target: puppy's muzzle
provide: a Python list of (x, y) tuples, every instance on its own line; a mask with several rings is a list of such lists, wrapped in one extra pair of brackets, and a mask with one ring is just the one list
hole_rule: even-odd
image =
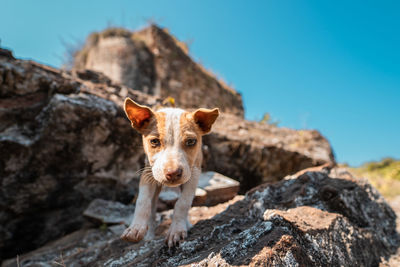
[(165, 178), (170, 182), (174, 182), (181, 179), (182, 178), (183, 170), (182, 168), (178, 168), (176, 169), (167, 169), (166, 173), (165, 174)]

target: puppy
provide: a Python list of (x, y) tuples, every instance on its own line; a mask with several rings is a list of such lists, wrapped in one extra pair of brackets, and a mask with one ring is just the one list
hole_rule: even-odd
[(176, 187), (181, 185), (181, 195), (175, 204), (172, 222), (165, 240), (170, 248), (186, 238), (189, 225), (187, 216), (193, 200), (201, 171), (202, 153), (202, 136), (210, 132), (212, 125), (220, 114), (217, 108), (211, 110), (202, 108), (193, 112), (189, 112), (176, 108), (165, 108), (155, 111), (145, 106), (139, 105), (127, 97), (124, 104), (124, 109), (134, 129), (142, 135), (144, 149), (146, 156), (146, 165), (140, 179), (139, 190), (133, 221), (121, 236), (122, 239), (133, 242), (138, 242), (144, 238), (149, 239), (154, 238), (156, 207), (158, 196), (163, 186)]

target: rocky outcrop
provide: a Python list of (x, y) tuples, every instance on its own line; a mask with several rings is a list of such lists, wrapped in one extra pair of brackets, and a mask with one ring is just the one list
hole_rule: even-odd
[[(104, 230), (94, 229), (76, 232), (38, 250), (19, 257), (20, 266), (44, 266), (52, 262), (62, 263), (68, 266), (234, 266), (242, 265), (259, 266), (377, 266), (381, 262), (386, 262), (399, 246), (399, 238), (396, 232), (396, 217), (393, 211), (375, 189), (363, 180), (356, 179), (343, 169), (321, 167), (306, 170), (275, 183), (264, 184), (248, 192), (245, 197), (233, 200), (228, 208), (224, 205), (220, 206), (218, 214), (209, 219), (199, 220), (189, 232), (188, 238), (176, 248), (168, 249), (164, 243), (161, 228), (158, 236), (155, 240), (134, 244), (121, 241), (118, 236), (126, 228), (122, 225), (112, 226)], [(16, 258), (3, 263), (3, 267), (16, 266)], [(192, 208), (191, 215), (200, 214), (200, 207)], [(166, 213), (159, 215), (169, 222)]]
[(204, 137), (204, 142), (206, 146), (205, 153), (205, 160), (206, 168), (216, 171), (240, 181), (241, 191), (243, 193), (255, 186), (264, 182), (277, 181), (281, 179), (288, 174), (294, 173), (306, 168), (335, 162), (332, 150), (329, 143), (319, 132), (314, 130), (310, 131), (301, 130), (297, 131), (292, 129), (282, 128), (267, 124), (243, 120), (230, 114), (222, 114), (213, 127), (213, 133)]
[(173, 97), (178, 105), (185, 108), (196, 108), (200, 106), (211, 108), (218, 107), (224, 112), (233, 114), (243, 117), (244, 111), (241, 96), (237, 92), (192, 60), (187, 51), (186, 45), (174, 38), (168, 31), (152, 24), (145, 29), (135, 32), (117, 28), (108, 29), (102, 32), (91, 34), (88, 38), (84, 47), (76, 53), (74, 69), (89, 69), (102, 72), (117, 82), (140, 91), (163, 98)]
[[(40, 246), (49, 241), (82, 227), (84, 220), (81, 214), (93, 199), (100, 198), (128, 203), (137, 193), (138, 170), (143, 167), (144, 157), (140, 136), (132, 130), (122, 108), (123, 99), (128, 96), (143, 104), (157, 106), (161, 102), (159, 98), (114, 83), (104, 75), (90, 70), (66, 72), (32, 62), (14, 59), (10, 53), (0, 52), (0, 243), (0, 259), (9, 258)], [(215, 132), (205, 138), (205, 170), (217, 171), (243, 183), (242, 191), (265, 181), (277, 180), (302, 168), (333, 161), (331, 149), (327, 141), (314, 131), (295, 131), (246, 121), (236, 116), (222, 115), (224, 119), (218, 120)], [(229, 118), (234, 118), (237, 130)]]
[(154, 94), (156, 78), (156, 73), (154, 63), (154, 55), (143, 42), (137, 39), (133, 38), (132, 33), (126, 30), (120, 29), (108, 29), (101, 33), (93, 33), (87, 38), (86, 43), (82, 50), (75, 53), (75, 64), (74, 68), (78, 70), (92, 70), (104, 73), (113, 80), (128, 87), (150, 94)]
[[(0, 260), (37, 247), (55, 238), (79, 228), (83, 222), (81, 212), (93, 198), (99, 197), (127, 202), (136, 194), (136, 180), (132, 181), (143, 164), (143, 155), (140, 138), (131, 128), (119, 104), (110, 100), (117, 94), (120, 102), (124, 94), (144, 99), (141, 93), (127, 88), (114, 86), (104, 83), (98, 84), (81, 80), (67, 73), (28, 61), (15, 60), (9, 57), (0, 57), (0, 212)], [(96, 96), (93, 91), (100, 95), (106, 90), (109, 99)], [(157, 103), (156, 99), (146, 95), (146, 102)]]

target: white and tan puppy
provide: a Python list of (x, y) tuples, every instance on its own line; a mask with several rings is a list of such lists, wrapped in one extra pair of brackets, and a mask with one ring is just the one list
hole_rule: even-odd
[(162, 186), (176, 187), (181, 185), (181, 195), (175, 204), (172, 222), (166, 237), (166, 241), (169, 247), (175, 245), (186, 237), (187, 231), (190, 226), (187, 216), (193, 200), (201, 171), (202, 153), (202, 136), (210, 132), (212, 126), (219, 114), (218, 109), (199, 109), (193, 112), (189, 112), (176, 108), (164, 108), (154, 112), (148, 107), (140, 105), (128, 98), (124, 102), (124, 108), (127, 116), (131, 122), (133, 128), (139, 132), (142, 136), (144, 149), (147, 156), (147, 163), (141, 176), (139, 187), (139, 193), (136, 203), (134, 218), (130, 226), (124, 232), (120, 238), (133, 242), (138, 242), (144, 238), (149, 239), (154, 238), (156, 207), (157, 199)]

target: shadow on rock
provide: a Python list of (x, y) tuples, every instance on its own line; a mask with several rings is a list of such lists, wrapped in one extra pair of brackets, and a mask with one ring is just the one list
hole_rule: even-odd
[(377, 191), (366, 182), (355, 179), (342, 170), (325, 168), (317, 171), (310, 171), (295, 175), (273, 184), (265, 184), (249, 192), (244, 200), (237, 202), (222, 213), (209, 220), (199, 222), (191, 231), (188, 240), (171, 254), (165, 249), (156, 255), (160, 266), (173, 266), (197, 263), (201, 266), (208, 266), (214, 264), (245, 265), (272, 265), (329, 266), (374, 266), (394, 253), (399, 244), (399, 239), (396, 230), (396, 216)]
[[(124, 226), (113, 226), (104, 232), (94, 229), (78, 232), (76, 240), (71, 242), (71, 237), (66, 237), (43, 248), (21, 257), (22, 266), (30, 266), (47, 263), (51, 260), (60, 260), (59, 255), (64, 255), (64, 261), (67, 266), (188, 266), (235, 266), (239, 265), (268, 266), (376, 266), (390, 257), (399, 246), (399, 237), (396, 231), (396, 215), (376, 190), (364, 180), (355, 179), (347, 171), (337, 168), (321, 167), (304, 171), (279, 182), (262, 185), (247, 193), (244, 199), (238, 201), (210, 219), (200, 221), (190, 230), (188, 239), (176, 248), (170, 249), (165, 246), (161, 237), (151, 241), (146, 241), (135, 244), (121, 241), (118, 236), (123, 230)], [(5, 262), (3, 266), (15, 266), (15, 260)]]

